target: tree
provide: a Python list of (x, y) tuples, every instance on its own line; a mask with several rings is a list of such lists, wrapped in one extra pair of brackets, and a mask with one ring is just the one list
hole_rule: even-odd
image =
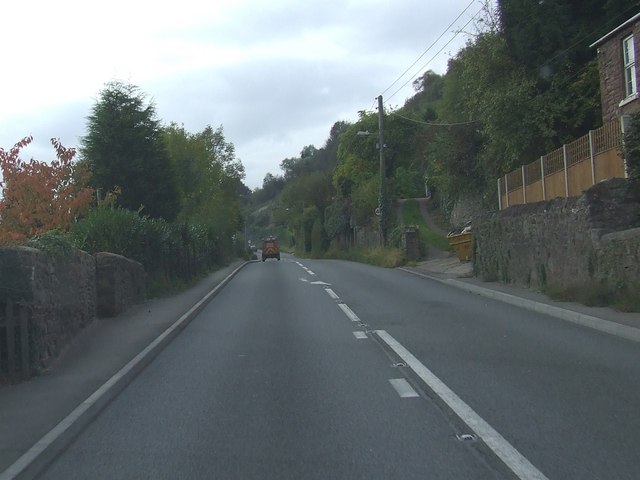
[(234, 145), (226, 140), (221, 126), (214, 130), (211, 126), (207, 126), (200, 132), (191, 134), (182, 127), (172, 123), (163, 129), (163, 139), (170, 159), (176, 174), (178, 189), (180, 193), (181, 207), (177, 220), (183, 223), (207, 225), (217, 235), (230, 238), (241, 229), (243, 222), (241, 210), (241, 199), (250, 193), (242, 181), (244, 177), (244, 168), (241, 162), (236, 158)]
[(180, 206), (175, 172), (171, 164), (161, 137), (161, 129), (153, 103), (146, 103), (145, 97), (136, 86), (116, 81), (107, 84), (101, 92), (88, 118), (87, 135), (81, 139), (81, 155), (93, 173), (92, 185), (104, 193), (118, 186), (121, 192), (118, 198), (118, 204), (126, 209), (137, 210), (142, 209), (144, 213), (152, 217), (161, 217), (170, 221), (176, 217)]
[(33, 137), (27, 137), (19, 142), (9, 151), (0, 148), (0, 166), (4, 180), (0, 184), (2, 188), (2, 197), (0, 201), (0, 244), (14, 243), (56, 229), (67, 231), (76, 219), (86, 213), (92, 201), (93, 190), (86, 186), (87, 172), (73, 163), (75, 149), (64, 148), (57, 139), (50, 139), (56, 153), (57, 159), (49, 163), (45, 163), (32, 159), (27, 163), (19, 158), (20, 150), (31, 143)]

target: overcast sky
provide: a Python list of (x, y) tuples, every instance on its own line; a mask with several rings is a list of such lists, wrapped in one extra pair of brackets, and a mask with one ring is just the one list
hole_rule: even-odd
[[(481, 0), (316, 0), (183, 0), (176, 2), (129, 0), (111, 0), (103, 2), (64, 0), (1, 1), (0, 5), (2, 76), (0, 82), (0, 147), (7, 149), (29, 134), (35, 139), (23, 157), (49, 161), (55, 156), (48, 139), (58, 137), (66, 147), (76, 147), (86, 130), (86, 119), (105, 83), (116, 79), (135, 84), (155, 103), (159, 119), (164, 123), (177, 122), (194, 134), (207, 126), (223, 126), (226, 139), (234, 144), (247, 173), (245, 183), (252, 189), (261, 185), (266, 172), (280, 174), (279, 163), (286, 157), (297, 157), (305, 145), (323, 146), (335, 121), (355, 121), (359, 110), (373, 110), (375, 98), (382, 93), (387, 106), (401, 106), (413, 93), (411, 81), (428, 69), (445, 74), (448, 59), (464, 45), (466, 35), (455, 35), (481, 8)], [(390, 85), (417, 60), (416, 64), (395, 85)], [(458, 21), (449, 26), (466, 9)]]

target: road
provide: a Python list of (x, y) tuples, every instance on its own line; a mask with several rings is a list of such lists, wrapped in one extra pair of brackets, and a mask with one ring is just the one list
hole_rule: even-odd
[(638, 344), (480, 297), (406, 272), (340, 261), (297, 260), (284, 256), (282, 261), (254, 262), (243, 269), (187, 328), (90, 424), (40, 478), (53, 479), (93, 478), (358, 479), (466, 478), (637, 479), (640, 424), (640, 350)]

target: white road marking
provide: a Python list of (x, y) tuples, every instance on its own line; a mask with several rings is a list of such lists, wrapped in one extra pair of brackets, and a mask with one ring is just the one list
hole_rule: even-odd
[(375, 333), (404, 361), (484, 442), (521, 480), (548, 480), (546, 476), (533, 465), (521, 454), (503, 437), (450, 389), (412, 354), (384, 330), (379, 330)]
[(312, 282), (309, 282), (313, 285), (331, 285), (331, 284), (321, 281), (316, 281)]
[(398, 394), (402, 398), (408, 398), (419, 397), (418, 393), (413, 389), (406, 379), (402, 378), (398, 379), (389, 379), (389, 381)]
[(305, 278), (301, 277), (298, 279), (303, 282), (307, 282), (307, 283), (310, 281)]
[(325, 290), (330, 297), (335, 300), (339, 300), (339, 297), (333, 290), (329, 288), (325, 288)]
[(301, 263), (296, 261), (296, 264), (300, 266), (303, 269), (310, 275), (315, 276), (315, 273), (309, 269), (304, 265)]
[(356, 339), (366, 339), (368, 338), (365, 332), (363, 331), (354, 331), (353, 334)]
[(354, 322), (360, 322), (360, 320), (356, 314), (345, 304), (343, 303), (338, 304), (338, 305), (349, 319)]

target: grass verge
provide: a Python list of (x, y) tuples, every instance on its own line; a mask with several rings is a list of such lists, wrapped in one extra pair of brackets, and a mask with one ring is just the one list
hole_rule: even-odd
[(405, 259), (402, 250), (397, 248), (384, 248), (380, 247), (366, 248), (359, 247), (346, 250), (335, 248), (331, 248), (324, 254), (324, 258), (347, 260), (379, 266), (387, 268), (393, 268), (404, 265)]
[(605, 282), (590, 282), (582, 284), (576, 284), (567, 286), (547, 285), (541, 289), (544, 294), (557, 301), (571, 302), (575, 302), (592, 307), (610, 307), (623, 312), (640, 312), (640, 298), (637, 294), (640, 288), (638, 285), (632, 286), (615, 287)]

